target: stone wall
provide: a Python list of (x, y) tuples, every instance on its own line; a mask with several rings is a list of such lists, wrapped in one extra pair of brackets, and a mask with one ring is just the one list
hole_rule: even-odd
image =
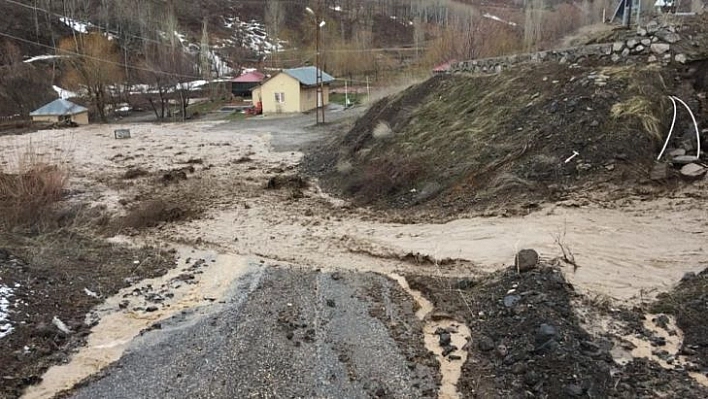
[(684, 52), (686, 45), (674, 26), (663, 26), (655, 21), (651, 21), (644, 27), (637, 28), (636, 32), (626, 32), (621, 39), (610, 43), (595, 44), (565, 49), (553, 50), (499, 57), (464, 61), (452, 64), (447, 73), (497, 73), (520, 64), (547, 61), (553, 61), (561, 63), (578, 63), (587, 58), (596, 58), (605, 59), (614, 63), (636, 62), (640, 61), (650, 63), (658, 62), (665, 63), (673, 62), (686, 63), (693, 59), (690, 53)]

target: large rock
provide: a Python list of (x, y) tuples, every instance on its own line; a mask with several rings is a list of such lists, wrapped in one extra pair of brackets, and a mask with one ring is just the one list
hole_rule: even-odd
[(674, 59), (675, 59), (675, 61), (679, 63), (684, 64), (687, 62), (687, 56), (684, 54), (677, 54)]
[(656, 181), (661, 181), (669, 179), (670, 173), (669, 164), (665, 163), (656, 163), (650, 173), (650, 179)]
[(692, 163), (696, 161), (697, 161), (697, 159), (695, 155), (680, 155), (682, 156), (677, 156), (672, 158), (672, 163), (679, 165), (684, 165)]
[(631, 50), (639, 44), (639, 41), (635, 39), (630, 39), (626, 41), (627, 48), (628, 46)]
[(535, 250), (531, 249), (521, 249), (517, 254), (515, 258), (515, 265), (517, 269), (521, 272), (525, 272), (531, 270), (537, 266), (539, 259), (539, 255)]
[(669, 51), (670, 49), (670, 45), (665, 43), (652, 43), (650, 47), (651, 51), (655, 54), (660, 55), (665, 53)]
[(612, 46), (612, 51), (616, 53), (621, 52), (624, 47), (624, 42), (618, 41), (620, 42), (614, 42)]
[(687, 178), (692, 179), (696, 179), (701, 177), (705, 175), (708, 170), (705, 167), (695, 163), (690, 163), (682, 167), (680, 171), (681, 175)]
[(675, 43), (681, 40), (681, 38), (677, 33), (671, 32), (672, 31), (662, 29), (662, 30), (657, 31), (655, 35), (657, 37), (661, 40), (668, 43)]
[(659, 29), (659, 23), (656, 21), (649, 21), (651, 22), (647, 23), (646, 28), (645, 28), (648, 34), (652, 34), (656, 33)]

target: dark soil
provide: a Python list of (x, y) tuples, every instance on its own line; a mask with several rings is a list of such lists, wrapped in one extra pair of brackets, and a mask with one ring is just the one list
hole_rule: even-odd
[(675, 315), (678, 327), (684, 332), (684, 339), (682, 349), (682, 353), (687, 356), (689, 360), (699, 365), (704, 369), (708, 369), (708, 322), (705, 321), (708, 314), (708, 268), (697, 275), (688, 272), (673, 291), (659, 295), (651, 310), (656, 313), (666, 313)]
[[(85, 323), (85, 316), (92, 308), (120, 289), (140, 280), (161, 275), (174, 265), (173, 255), (150, 248), (132, 248), (110, 244), (100, 239), (64, 232), (39, 236), (0, 236), (0, 283), (14, 288), (9, 319), (15, 330), (0, 340), (0, 379), (0, 398), (18, 398), (26, 386), (38, 383), (44, 371), (52, 365), (65, 361), (72, 351), (83, 343), (92, 326)], [(64, 334), (51, 322), (55, 316), (73, 331), (70, 335)], [(88, 294), (85, 290), (97, 294), (98, 298)]]
[(680, 398), (703, 398), (708, 394), (708, 390), (700, 386), (683, 371), (662, 369), (658, 364), (644, 360), (636, 360), (623, 367), (614, 363), (609, 352), (612, 344), (608, 341), (594, 338), (580, 327), (570, 301), (577, 295), (556, 267), (544, 267), (520, 274), (511, 268), (477, 280), (463, 279), (445, 279), (417, 276), (407, 276), (410, 285), (432, 300), (437, 310), (448, 313), (467, 324), (472, 332), (472, 340), (468, 348), (469, 358), (464, 367), (458, 389), (464, 397), (503, 398), (568, 398), (575, 397), (598, 398), (647, 398), (661, 396)]
[[(697, 115), (701, 126), (708, 122), (708, 105), (701, 79), (708, 70), (699, 62), (684, 66), (659, 67), (645, 64), (611, 65), (602, 59), (587, 59), (579, 65), (548, 63), (521, 66), (493, 76), (453, 75), (437, 76), (378, 102), (350, 129), (307, 155), (304, 166), (307, 172), (320, 178), (324, 187), (339, 194), (353, 198), (358, 204), (390, 209), (433, 209), (452, 215), (465, 211), (485, 212), (502, 209), (524, 214), (544, 201), (555, 201), (605, 192), (611, 199), (631, 195), (648, 196), (664, 189), (648, 179), (671, 120), (671, 104), (666, 96), (674, 93), (687, 100)], [(688, 125), (682, 123), (676, 130), (679, 135), (670, 147), (678, 148)], [(565, 162), (576, 150), (579, 155)]]

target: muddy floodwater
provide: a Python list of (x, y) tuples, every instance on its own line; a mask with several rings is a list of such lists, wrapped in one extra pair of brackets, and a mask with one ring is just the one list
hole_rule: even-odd
[[(73, 201), (101, 206), (118, 216), (126, 213), (124, 202), (138, 198), (157, 183), (153, 177), (127, 182), (120, 180), (125, 171), (138, 166), (154, 174), (185, 164), (198, 165), (188, 181), (201, 183), (204, 191), (214, 191), (204, 215), (193, 220), (166, 224), (128, 239), (128, 243), (143, 239), (179, 248), (179, 263), (164, 277), (143, 281), (110, 298), (93, 312), (99, 320), (84, 345), (68, 363), (49, 368), (40, 384), (28, 389), (23, 398), (48, 398), (119, 360), (128, 346), (142, 331), (187, 309), (208, 312), (218, 306), (229, 286), (254, 267), (255, 258), (318, 271), (372, 272), (395, 280), (418, 306), (416, 317), (425, 324), (420, 340), (438, 361), (442, 380), (436, 396), (440, 399), (460, 398), (456, 385), (468, 355), (466, 348), (475, 339), (462, 321), (434, 316), (433, 304), (406, 283), (406, 273), (450, 277), (478, 276), (510, 266), (519, 249), (532, 248), (539, 252), (543, 261), (559, 263), (568, 281), (581, 293), (593, 298), (606, 298), (615, 305), (630, 305), (653, 298), (657, 293), (669, 290), (686, 272), (697, 272), (708, 267), (708, 210), (696, 202), (681, 196), (645, 201), (626, 201), (607, 208), (597, 206), (573, 207), (550, 203), (528, 216), (463, 218), (445, 223), (397, 224), (323, 194), (314, 180), (303, 186), (270, 187), (274, 176), (295, 176), (303, 153), (292, 149), (297, 138), (286, 120), (251, 123), (241, 130), (238, 125), (217, 122), (165, 125), (92, 126), (84, 128), (42, 132), (17, 138), (0, 137), (0, 151), (21, 151), (31, 141), (40, 153), (69, 165), (73, 187), (77, 188)], [(149, 285), (154, 288), (168, 287), (174, 295), (150, 313), (133, 293)], [(625, 337), (637, 347), (627, 353), (614, 353), (617, 360), (653, 356), (639, 339)], [(186, 282), (180, 277), (199, 258), (208, 264), (193, 282)], [(452, 358), (443, 355), (438, 332), (449, 331), (454, 349)], [(111, 130), (122, 127), (131, 129), (132, 138), (116, 142)], [(563, 249), (572, 253), (578, 268), (558, 261)], [(674, 354), (678, 352), (681, 336), (665, 337)], [(426, 258), (427, 262), (410, 262), (410, 253)], [(276, 143), (285, 133), (289, 143)], [(128, 308), (122, 303), (128, 298), (132, 300)], [(705, 384), (705, 376), (694, 376)], [(454, 259), (453, 267), (444, 259)]]

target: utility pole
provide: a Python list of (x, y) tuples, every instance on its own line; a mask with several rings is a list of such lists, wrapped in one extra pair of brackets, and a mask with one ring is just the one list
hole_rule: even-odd
[[(317, 19), (316, 22), (316, 88), (316, 102), (317, 100), (316, 109), (316, 124), (325, 123), (324, 105), (322, 73), (321, 65), (320, 42), (321, 33), (320, 32), (321, 28), (320, 23)], [(321, 8), (318, 4), (318, 10), (317, 14), (319, 18)], [(320, 121), (320, 109), (322, 114), (321, 123)]]
[(322, 1), (320, 0), (318, 3), (316, 12), (308, 7), (305, 10), (314, 17), (316, 33), (316, 58), (315, 62), (316, 80), (316, 124), (325, 123), (324, 85), (323, 83), (322, 58), (320, 50), (321, 46), (321, 30), (325, 25), (325, 21), (320, 19), (322, 12)]

